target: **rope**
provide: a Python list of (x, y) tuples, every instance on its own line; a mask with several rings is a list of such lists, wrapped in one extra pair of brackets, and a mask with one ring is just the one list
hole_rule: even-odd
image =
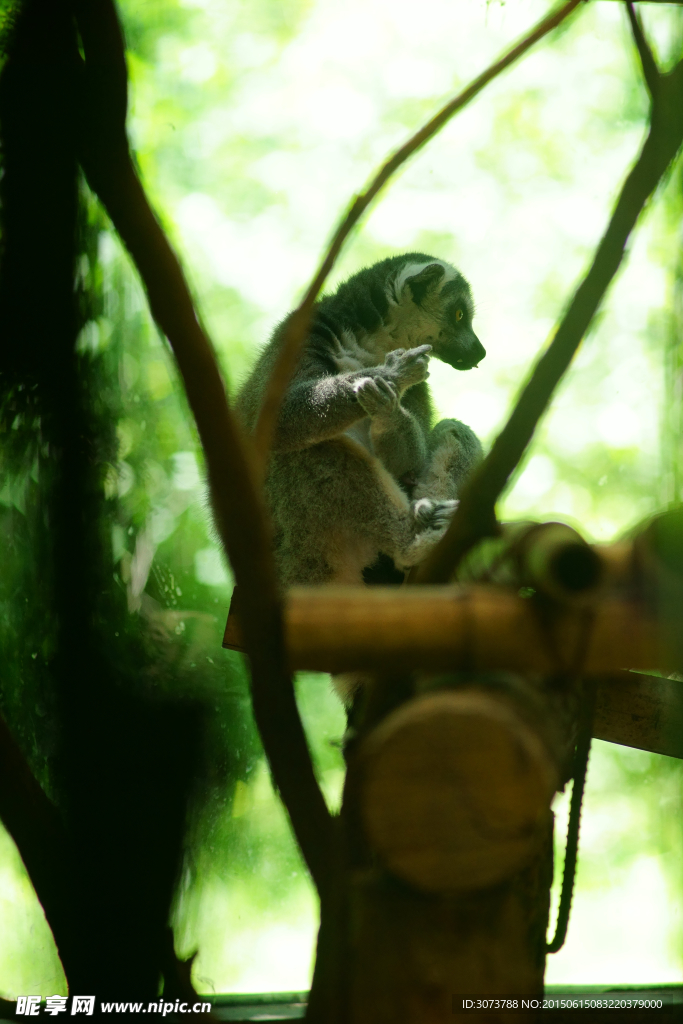
[(570, 916), (576, 872), (581, 814), (591, 744), (596, 688), (595, 683), (584, 684), (584, 692), (582, 704), (582, 717), (574, 756), (572, 792), (566, 842), (563, 877), (559, 908), (554, 937), (546, 947), (546, 953), (557, 953), (565, 943)]

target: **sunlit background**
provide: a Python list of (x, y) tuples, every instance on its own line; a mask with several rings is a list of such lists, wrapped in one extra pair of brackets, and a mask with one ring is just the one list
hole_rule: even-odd
[[(131, 132), (145, 183), (183, 259), (233, 392), (274, 326), (299, 298), (339, 215), (386, 154), (549, 8), (539, 0), (422, 0), (418, 8), (403, 0), (125, 0), (120, 4), (130, 50)], [(190, 821), (190, 843), (173, 913), (177, 947), (182, 956), (198, 951), (192, 977), (205, 992), (292, 991), (308, 988), (317, 922), (317, 902), (272, 787), (250, 716), (245, 670), (239, 656), (220, 650), (220, 638), (230, 594), (230, 577), (209, 527), (197, 447), (166, 347), (151, 326), (142, 293), (125, 256), (103, 223), (99, 256), (105, 273), (105, 312), (81, 337), (82, 347), (118, 353), (122, 398), (119, 458), (108, 479), (109, 493), (120, 502), (111, 540), (132, 610), (173, 641), (179, 673), (216, 705), (215, 772)], [(440, 415), (463, 419), (489, 444), (579, 280), (603, 231), (613, 198), (642, 141), (647, 106), (621, 4), (597, 0), (492, 85), (407, 166), (348, 243), (330, 284), (387, 255), (415, 249), (454, 262), (471, 282), (477, 306), (475, 327), (489, 354), (478, 370), (463, 375), (433, 361), (430, 381)], [(675, 414), (663, 415), (675, 394), (680, 323), (672, 315), (680, 265), (680, 172), (648, 208), (597, 323), (585, 342), (502, 507), (504, 517), (562, 518), (579, 527), (588, 539), (610, 540), (680, 495)], [(590, 765), (575, 900), (566, 947), (548, 960), (548, 983), (683, 982), (681, 765), (672, 759), (596, 741)], [(64, 992), (64, 979), (47, 926), (9, 837), (0, 836), (0, 995)], [(306, 675), (297, 686), (322, 785), (332, 806), (340, 797), (344, 717), (324, 676)], [(644, 5), (643, 15), (665, 62), (681, 41), (681, 10)], [(558, 800), (556, 877), (561, 869), (567, 800)], [(21, 492), (0, 496), (21, 509)]]

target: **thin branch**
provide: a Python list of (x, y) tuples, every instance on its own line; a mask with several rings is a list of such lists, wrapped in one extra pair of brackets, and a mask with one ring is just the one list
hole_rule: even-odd
[(632, 3), (627, 0), (626, 8), (636, 46), (640, 57), (643, 74), (649, 91), (652, 97), (657, 89), (659, 78), (659, 72), (651, 49), (645, 36), (639, 17), (636, 13)]
[(314, 304), (348, 236), (379, 192), (400, 167), (432, 138), (490, 82), (527, 52), (530, 48), (567, 18), (582, 0), (569, 0), (565, 4), (541, 20), (535, 28), (446, 105), (387, 160), (374, 177), (366, 190), (355, 198), (336, 231), (325, 255), (302, 301), (293, 315), (275, 364), (263, 399), (254, 433), (255, 450), (260, 471), (264, 472), (282, 399), (299, 360), (305, 341)]
[(80, 146), (81, 161), (89, 183), (102, 202), (135, 263), (147, 292), (151, 312), (173, 349), (204, 451), (216, 522), (239, 587), (244, 611), (244, 635), (251, 662), (254, 712), (271, 768), (305, 859), (318, 888), (324, 889), (328, 877), (333, 825), (314, 773), (295, 699), (292, 678), (286, 668), (281, 602), (272, 560), (270, 532), (245, 441), (231, 412), (213, 348), (197, 317), (181, 266), (150, 206), (131, 159), (125, 129), (127, 81), (123, 40), (112, 0), (74, 0), (75, 11), (85, 53)]
[(681, 60), (669, 74), (658, 76), (653, 98), (650, 130), (637, 161), (627, 177), (606, 231), (598, 247), (591, 267), (577, 290), (550, 346), (538, 361), (509, 419), (484, 462), (462, 495), (461, 502), (446, 534), (414, 576), (417, 583), (445, 582), (449, 579), (465, 552), (482, 537), (496, 532), (495, 504), (525, 451), (557, 385), (568, 367), (623, 258), (626, 243), (646, 202), (657, 186), (683, 142), (683, 64)]

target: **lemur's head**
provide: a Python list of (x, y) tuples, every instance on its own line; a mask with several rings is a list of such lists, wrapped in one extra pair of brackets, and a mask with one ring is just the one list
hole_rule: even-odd
[(398, 274), (403, 295), (410, 298), (422, 315), (425, 332), (420, 341), (432, 345), (433, 355), (458, 370), (468, 370), (476, 367), (487, 353), (472, 328), (474, 307), (469, 285), (465, 279), (456, 269), (445, 263), (433, 261), (425, 265), (409, 264)]

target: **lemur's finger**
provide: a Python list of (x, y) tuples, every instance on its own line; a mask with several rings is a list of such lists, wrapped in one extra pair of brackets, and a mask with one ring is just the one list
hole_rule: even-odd
[(379, 389), (384, 392), (387, 398), (392, 399), (396, 398), (396, 390), (393, 384), (389, 381), (383, 378), (379, 378), (376, 382)]
[(424, 355), (426, 355), (432, 351), (432, 346), (429, 344), (425, 344), (406, 351), (406, 356), (414, 359)]
[(368, 377), (357, 382), (354, 386), (354, 391), (358, 400), (373, 398), (378, 398), (380, 393), (376, 381)]
[(393, 408), (399, 401), (398, 396), (392, 384), (381, 378), (365, 378), (356, 384), (354, 389), (357, 400), (366, 413), (370, 416), (376, 416), (386, 414), (387, 410)]

